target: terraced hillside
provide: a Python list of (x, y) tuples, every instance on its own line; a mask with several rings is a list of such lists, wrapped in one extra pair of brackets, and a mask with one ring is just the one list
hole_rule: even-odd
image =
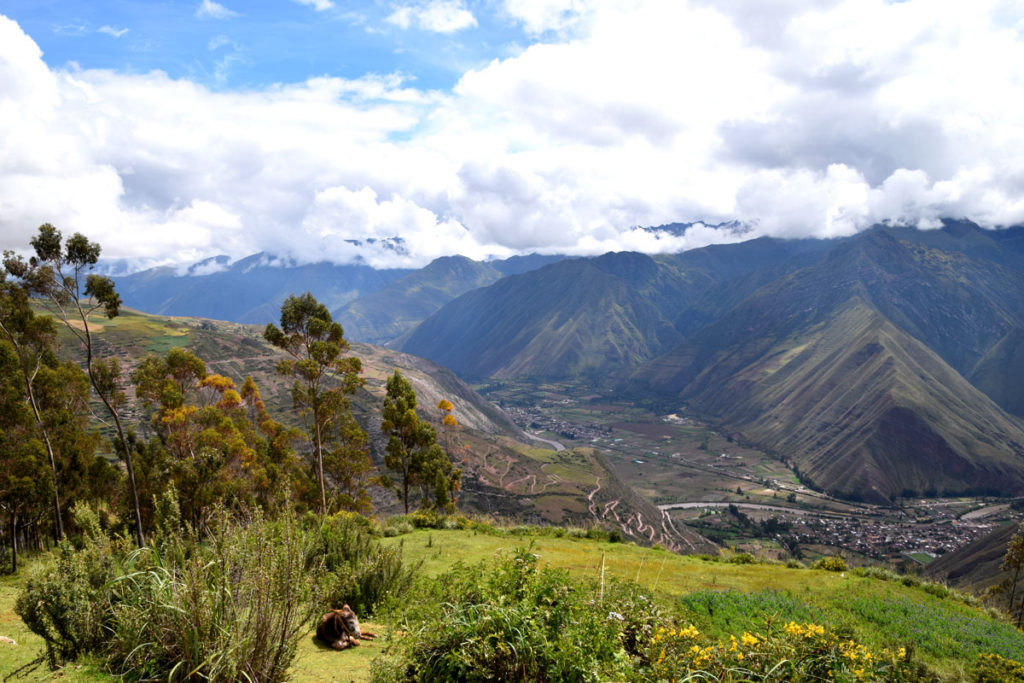
[[(385, 440), (380, 429), (380, 413), (387, 377), (397, 369), (410, 380), (418, 395), (421, 417), (434, 422), (441, 440), (464, 473), (463, 509), (491, 513), (537, 523), (584, 524), (605, 523), (634, 540), (692, 552), (710, 551), (715, 547), (692, 530), (672, 524), (670, 517), (639, 496), (619, 478), (600, 454), (586, 448), (556, 452), (542, 448), (519, 429), (504, 412), (481, 397), (451, 371), (425, 359), (382, 347), (356, 343), (350, 352), (361, 359), (366, 384), (353, 399), (353, 412), (371, 439), (371, 455), (376, 466), (383, 472)], [(282, 354), (261, 339), (261, 327), (192, 318), (156, 317), (125, 309), (116, 319), (93, 319), (97, 347), (120, 357), (127, 373), (147, 353), (164, 354), (171, 346), (188, 347), (205, 360), (209, 370), (230, 377), (240, 384), (247, 375), (255, 379), (271, 412), (284, 421), (294, 421), (288, 382), (274, 371)], [(452, 433), (440, 425), (441, 413), (434, 407), (442, 399), (450, 400), (460, 427)], [(373, 490), (375, 508), (381, 512), (398, 512), (397, 497), (381, 489)], [(146, 416), (130, 409), (130, 419), (142, 425)], [(69, 343), (65, 348), (72, 353), (77, 348)]]

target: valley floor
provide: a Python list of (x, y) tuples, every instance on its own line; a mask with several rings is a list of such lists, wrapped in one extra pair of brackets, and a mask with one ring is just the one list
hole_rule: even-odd
[[(923, 564), (936, 556), (957, 550), (1008, 522), (1021, 520), (1024, 515), (1006, 500), (996, 498), (898, 499), (890, 508), (836, 499), (806, 488), (781, 456), (767, 453), (720, 432), (696, 416), (687, 414), (685, 408), (644, 406), (607, 397), (593, 387), (576, 383), (535, 385), (504, 382), (494, 387), (479, 387), (487, 397), (501, 405), (522, 428), (570, 447), (586, 444), (605, 454), (619, 477), (650, 502), (669, 512), (677, 523), (685, 523), (723, 545), (733, 546), (764, 556), (785, 558), (783, 536), (798, 543), (802, 554), (809, 558), (840, 552), (867, 562), (897, 564), (908, 560)], [(752, 524), (728, 513), (732, 503)], [(760, 526), (773, 518), (780, 524), (769, 524), (769, 534)]]

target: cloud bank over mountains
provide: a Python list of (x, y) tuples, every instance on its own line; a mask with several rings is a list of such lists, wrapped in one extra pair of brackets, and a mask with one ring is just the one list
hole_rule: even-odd
[[(505, 0), (501, 15), (536, 39), (507, 57), (466, 70), (451, 91), (425, 90), (401, 73), (344, 78), (329, 75), (257, 90), (219, 91), (159, 72), (140, 73), (47, 66), (36, 42), (13, 20), (0, 16), (0, 248), (23, 248), (42, 221), (91, 236), (110, 257), (178, 263), (226, 253), (235, 258), (263, 250), (305, 262), (363, 260), (374, 266), (414, 266), (453, 252), (481, 258), (533, 251), (590, 254), (613, 250), (672, 251), (741, 238), (734, 230), (699, 227), (682, 236), (633, 229), (679, 221), (743, 222), (747, 236), (840, 236), (884, 220), (931, 228), (941, 216), (967, 217), (989, 228), (1024, 223), (1024, 9), (1019, 2), (941, 0), (780, 2)], [(472, 2), (396, 2), (390, 28), (458, 32), (477, 23)], [(386, 247), (395, 235), (404, 238), (405, 251)]]

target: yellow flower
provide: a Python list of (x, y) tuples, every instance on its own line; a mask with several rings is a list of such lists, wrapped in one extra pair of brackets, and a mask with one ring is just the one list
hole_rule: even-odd
[(802, 627), (798, 624), (791, 620), (784, 628), (789, 634), (799, 636), (804, 632)]
[(742, 660), (744, 659), (744, 655), (743, 652), (738, 652), (736, 656), (738, 660)]
[(906, 659), (907, 651), (905, 647), (900, 647), (898, 651), (898, 657), (901, 659)]
[(691, 624), (686, 629), (680, 629), (679, 634), (682, 637), (695, 638), (700, 635), (700, 631)]
[(756, 637), (746, 632), (745, 631), (741, 637), (741, 643), (746, 646), (754, 646), (759, 643), (759, 639)]

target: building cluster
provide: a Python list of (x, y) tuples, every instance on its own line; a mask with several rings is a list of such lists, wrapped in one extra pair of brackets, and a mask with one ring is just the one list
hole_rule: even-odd
[(505, 407), (505, 411), (520, 428), (533, 432), (549, 432), (566, 439), (580, 441), (592, 441), (605, 436), (611, 433), (611, 428), (591, 423), (582, 424), (568, 421), (519, 407)]
[(808, 515), (779, 515), (792, 525), (792, 534), (802, 544), (818, 544), (832, 546), (880, 560), (899, 560), (903, 554), (922, 552), (939, 555), (954, 551), (991, 532), (996, 524), (961, 520), (950, 514), (935, 514), (924, 516), (909, 514), (897, 514), (891, 517), (816, 517)]

